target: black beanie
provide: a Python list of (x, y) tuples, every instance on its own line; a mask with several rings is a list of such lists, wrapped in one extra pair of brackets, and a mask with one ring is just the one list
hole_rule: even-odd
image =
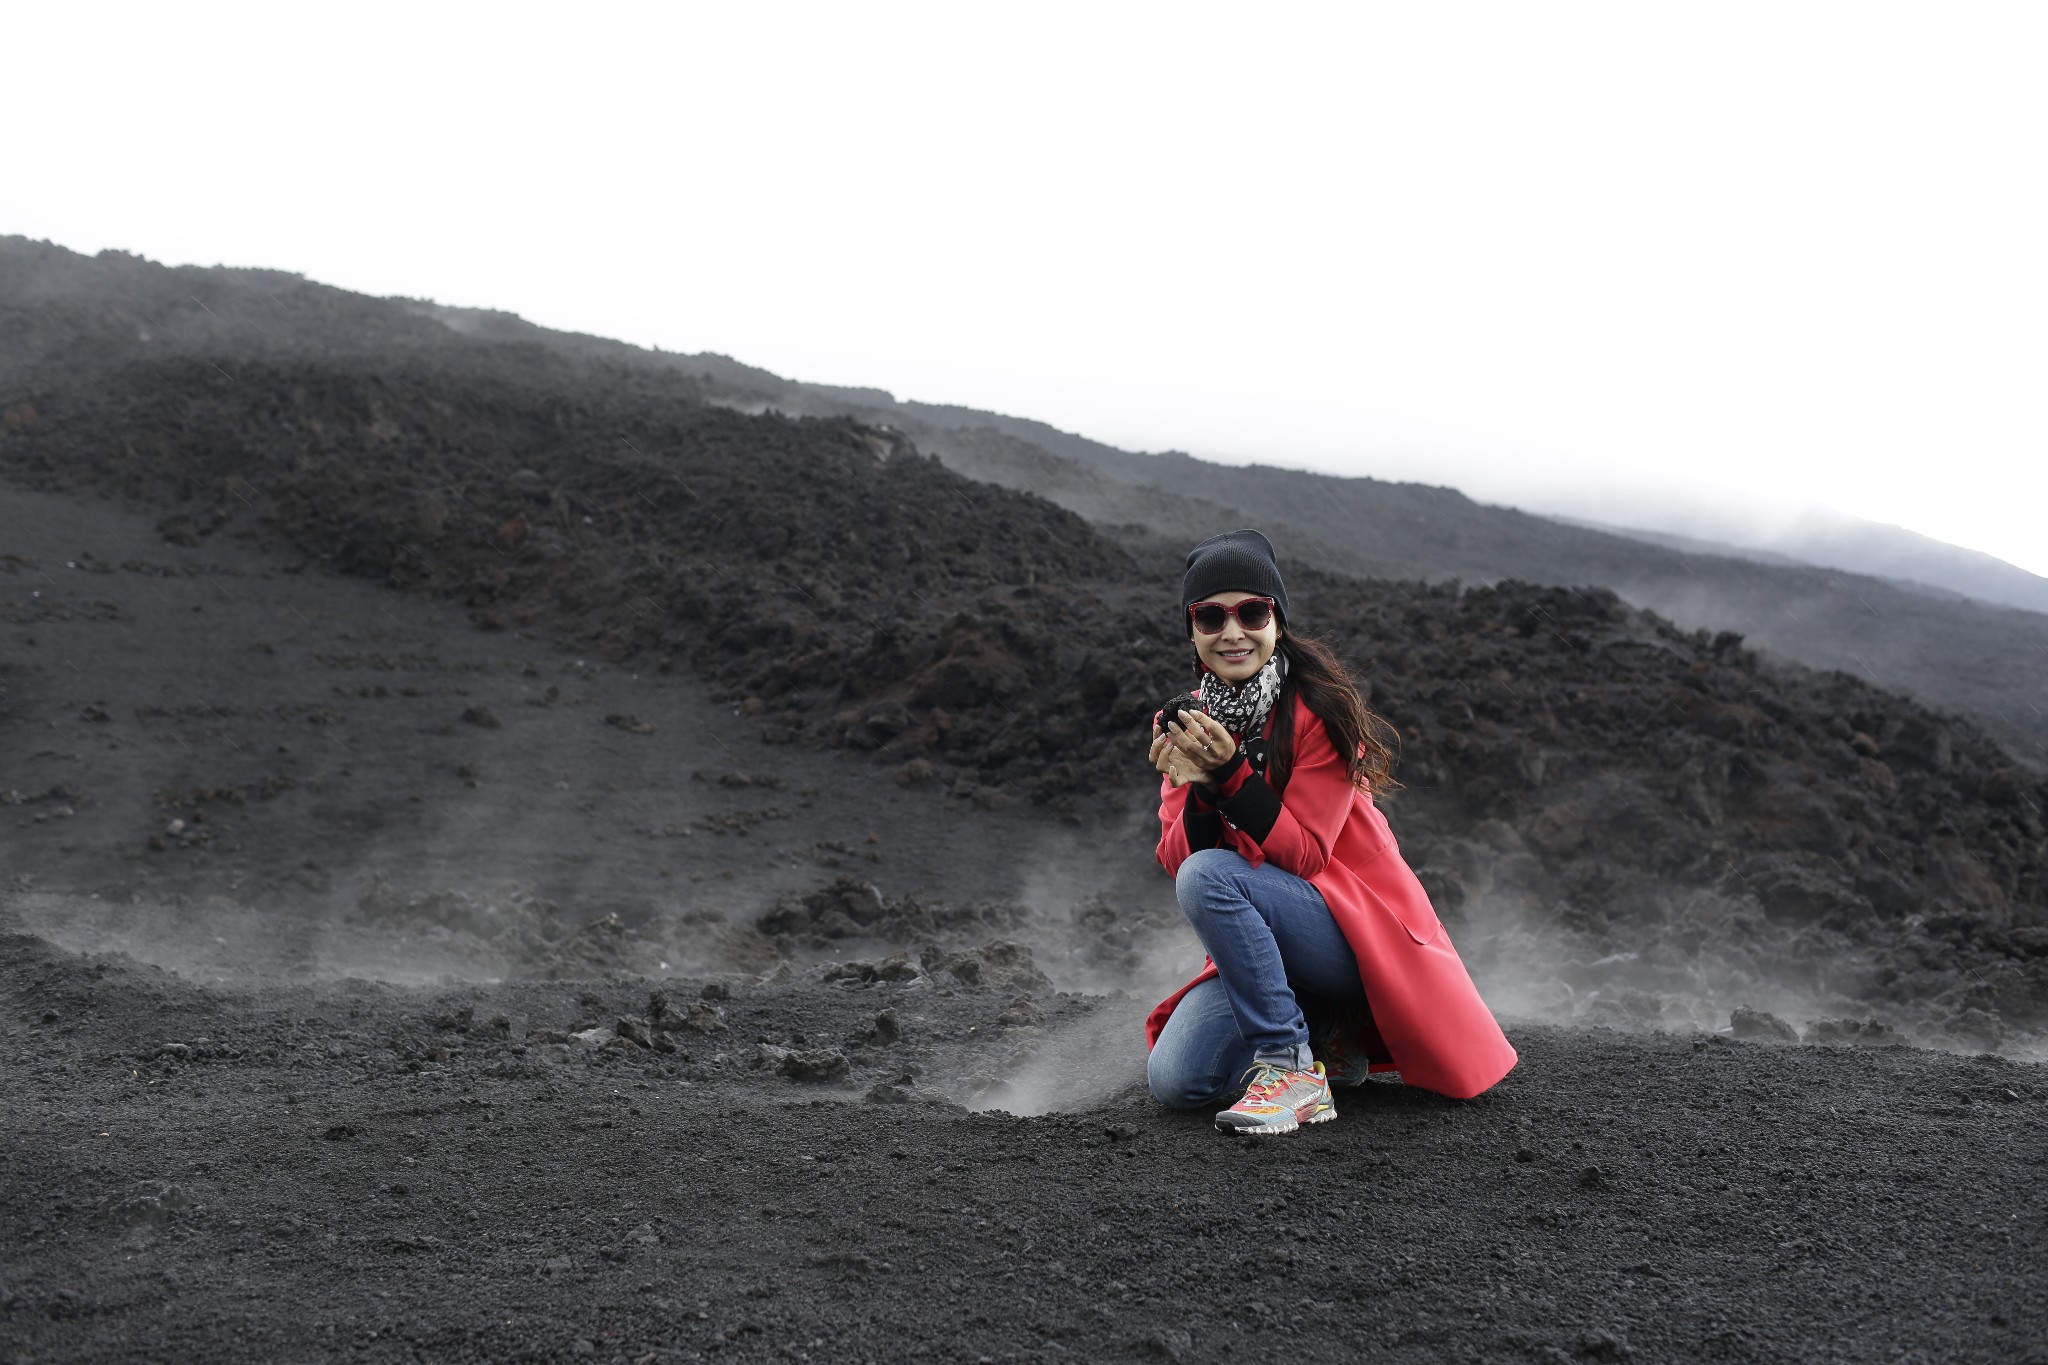
[(1287, 596), (1270, 541), (1259, 531), (1246, 528), (1218, 535), (1199, 544), (1187, 556), (1182, 589), (1181, 626), (1190, 637), (1194, 634), (1187, 610), (1195, 603), (1222, 591), (1243, 591), (1271, 597), (1275, 601), (1277, 615), (1284, 627), (1287, 615)]

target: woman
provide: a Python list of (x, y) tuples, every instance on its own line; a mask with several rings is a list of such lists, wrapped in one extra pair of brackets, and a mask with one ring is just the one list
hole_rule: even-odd
[(1335, 1117), (1330, 1085), (1360, 1085), (1371, 1071), (1397, 1070), (1405, 1082), (1461, 1099), (1484, 1092), (1515, 1064), (1516, 1054), (1480, 997), (1370, 795), (1373, 783), (1389, 786), (1389, 752), (1352, 679), (1325, 646), (1288, 629), (1287, 594), (1268, 540), (1247, 528), (1204, 540), (1186, 558), (1180, 620), (1195, 648), (1203, 709), (1156, 717), (1149, 758), (1161, 775), (1159, 862), (1175, 878), (1178, 902), (1209, 954), (1202, 972), (1154, 1009), (1146, 1022), (1149, 1086), (1160, 1101), (1179, 1108), (1211, 1107), (1241, 1093), (1215, 1120), (1226, 1133), (1277, 1134)]

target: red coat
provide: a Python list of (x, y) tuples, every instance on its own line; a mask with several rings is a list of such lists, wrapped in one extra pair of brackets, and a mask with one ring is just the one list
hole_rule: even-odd
[[(1393, 833), (1367, 793), (1352, 784), (1321, 719), (1303, 705), (1288, 708), (1299, 717), (1294, 761), (1277, 820), (1262, 844), (1226, 821), (1221, 845), (1233, 848), (1255, 866), (1267, 861), (1316, 885), (1357, 959), (1362, 984), (1391, 1061), (1373, 1064), (1372, 1071), (1399, 1071), (1403, 1082), (1456, 1098), (1474, 1097), (1502, 1079), (1518, 1057), (1480, 997), (1422, 887), (1396, 846)], [(1172, 876), (1191, 853), (1181, 818), (1189, 790), (1161, 777), (1159, 864)], [(1218, 974), (1207, 959), (1200, 973), (1152, 1010), (1146, 1021), (1147, 1049), (1155, 1044), (1174, 1008), (1190, 988)], [(1231, 795), (1250, 775), (1242, 764), (1224, 794)]]

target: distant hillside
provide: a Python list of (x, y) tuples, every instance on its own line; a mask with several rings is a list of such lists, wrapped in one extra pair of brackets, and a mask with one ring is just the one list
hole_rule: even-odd
[(1730, 526), (1718, 537), (1697, 526), (1692, 534), (1619, 525), (1597, 520), (1551, 514), (1559, 522), (1621, 535), (1689, 552), (1848, 571), (1880, 579), (1908, 591), (1918, 591), (1940, 598), (1966, 598), (2048, 614), (2048, 580), (1988, 555), (1928, 538), (1900, 527), (1880, 524), (1812, 508), (1790, 525), (1769, 534), (1747, 533)]
[(1269, 468), (1217, 465), (1179, 453), (1134, 454), (1023, 419), (929, 404), (884, 401), (888, 396), (777, 380), (726, 363), (701, 370), (713, 398), (747, 408), (841, 415), (894, 426), (963, 474), (1045, 496), (1101, 525), (1136, 525), (1182, 541), (1231, 525), (1256, 524), (1333, 569), (1361, 575), (1484, 584), (1506, 579), (1564, 584), (1598, 584), (1687, 628), (1739, 632), (1752, 644), (1814, 667), (1836, 669), (1975, 718), (2035, 768), (2048, 770), (2048, 688), (2041, 683), (2048, 656), (2048, 614), (1930, 592), (1926, 587), (1796, 563), (1771, 563), (1736, 552), (1687, 552), (1632, 532), (1607, 532), (1474, 501), (1453, 489)]

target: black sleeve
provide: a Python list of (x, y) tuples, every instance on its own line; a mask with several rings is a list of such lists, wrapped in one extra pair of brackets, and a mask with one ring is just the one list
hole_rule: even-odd
[(1190, 849), (1212, 848), (1220, 845), (1222, 834), (1222, 818), (1218, 809), (1203, 798), (1199, 788), (1191, 784), (1184, 789), (1188, 795), (1183, 806), (1182, 825)]
[(1252, 770), (1234, 795), (1219, 797), (1218, 804), (1233, 824), (1262, 845), (1276, 823), (1282, 810), (1281, 799), (1260, 772)]

